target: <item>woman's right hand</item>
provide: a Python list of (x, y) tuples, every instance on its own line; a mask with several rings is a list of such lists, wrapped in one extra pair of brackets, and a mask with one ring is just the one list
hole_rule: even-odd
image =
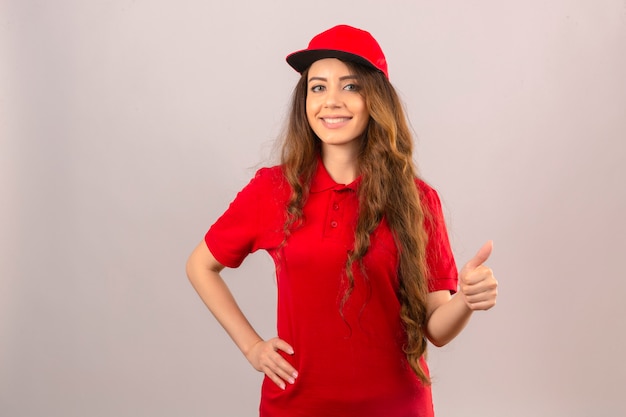
[(294, 354), (293, 348), (285, 341), (277, 337), (265, 341), (261, 339), (251, 347), (246, 355), (246, 357), (251, 364), (257, 371), (262, 372), (274, 382), (278, 386), (284, 390), (286, 386), (285, 382), (294, 384), (298, 374), (295, 368), (278, 353), (279, 350), (284, 352), (290, 355)]

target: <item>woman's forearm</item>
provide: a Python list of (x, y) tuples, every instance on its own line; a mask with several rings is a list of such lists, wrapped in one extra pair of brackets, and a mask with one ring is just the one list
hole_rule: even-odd
[(294, 384), (298, 374), (297, 370), (278, 353), (282, 351), (289, 355), (294, 353), (292, 346), (285, 341), (277, 337), (264, 341), (253, 328), (237, 304), (232, 294), (220, 275), (220, 271), (224, 268), (213, 256), (203, 241), (194, 251), (187, 262), (187, 274), (191, 283), (205, 304), (242, 352), (246, 358), (256, 370), (264, 373), (281, 388), (285, 389), (287, 383)]
[(469, 321), (472, 313), (460, 294), (457, 294), (446, 302), (440, 305), (432, 313), (427, 323), (426, 330), (426, 335), (430, 342), (439, 347), (444, 346), (456, 337), (465, 327)]
[(220, 275), (220, 271), (223, 267), (216, 262), (212, 263), (206, 259), (212, 257), (203, 242), (191, 255), (187, 264), (187, 275), (194, 288), (204, 303), (243, 353), (247, 355), (251, 347), (263, 340), (253, 328), (241, 310), (229, 289)]

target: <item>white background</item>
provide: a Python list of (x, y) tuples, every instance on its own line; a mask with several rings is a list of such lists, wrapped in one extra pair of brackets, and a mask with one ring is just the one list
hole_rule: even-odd
[[(440, 417), (624, 416), (626, 321), (624, 258), (626, 251), (626, 2), (622, 0), (331, 1), (83, 0), (0, 0), (0, 416), (253, 416), (257, 411), (261, 380), (203, 306), (183, 274), (187, 256), (257, 168), (275, 162), (274, 139), (280, 134), (292, 89), (299, 76), (283, 62), (288, 53), (305, 47), (312, 35), (341, 22), (368, 29), (380, 42), (389, 60), (391, 79), (403, 98), (416, 135), (418, 164), (422, 174), (441, 194), (459, 267), (489, 238), (496, 242), (491, 264), (501, 285), (497, 307), (476, 316), (463, 334), (446, 347), (429, 351), (436, 411)], [(250, 257), (242, 267), (224, 274), (246, 314), (265, 337), (274, 336), (275, 288), (271, 260), (263, 252)]]

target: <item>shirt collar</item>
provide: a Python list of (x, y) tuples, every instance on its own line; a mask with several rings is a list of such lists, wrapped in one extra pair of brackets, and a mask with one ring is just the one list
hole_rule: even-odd
[(356, 191), (361, 181), (361, 176), (357, 177), (351, 184), (340, 184), (334, 181), (324, 166), (321, 156), (318, 155), (315, 171), (311, 183), (310, 192), (314, 193), (321, 192), (332, 189), (337, 191), (346, 190)]

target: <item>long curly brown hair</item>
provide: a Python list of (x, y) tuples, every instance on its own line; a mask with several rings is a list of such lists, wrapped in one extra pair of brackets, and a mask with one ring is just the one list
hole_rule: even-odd
[[(343, 303), (348, 298), (354, 286), (353, 265), (360, 264), (370, 245), (370, 236), (384, 217), (393, 234), (399, 254), (399, 288), (398, 295), (401, 305), (401, 317), (407, 337), (404, 348), (409, 364), (422, 382), (428, 384), (430, 380), (420, 364), (420, 359), (425, 353), (427, 345), (424, 330), (426, 320), (427, 270), (425, 252), (427, 236), (424, 228), (425, 214), (415, 182), (417, 174), (413, 161), (413, 141), (402, 105), (394, 88), (382, 73), (357, 64), (344, 62), (357, 77), (361, 93), (364, 97), (370, 118), (358, 157), (358, 170), (363, 180), (358, 189), (359, 211), (354, 244), (346, 263), (346, 271), (349, 281), (349, 286), (344, 296)], [(286, 178), (293, 190), (287, 206), (287, 218), (284, 228), (286, 242), (290, 232), (302, 221), (302, 212), (316, 164), (321, 145), (308, 123), (306, 115), (306, 102), (308, 70), (304, 70), (292, 96), (292, 104), (281, 152), (281, 160)]]

